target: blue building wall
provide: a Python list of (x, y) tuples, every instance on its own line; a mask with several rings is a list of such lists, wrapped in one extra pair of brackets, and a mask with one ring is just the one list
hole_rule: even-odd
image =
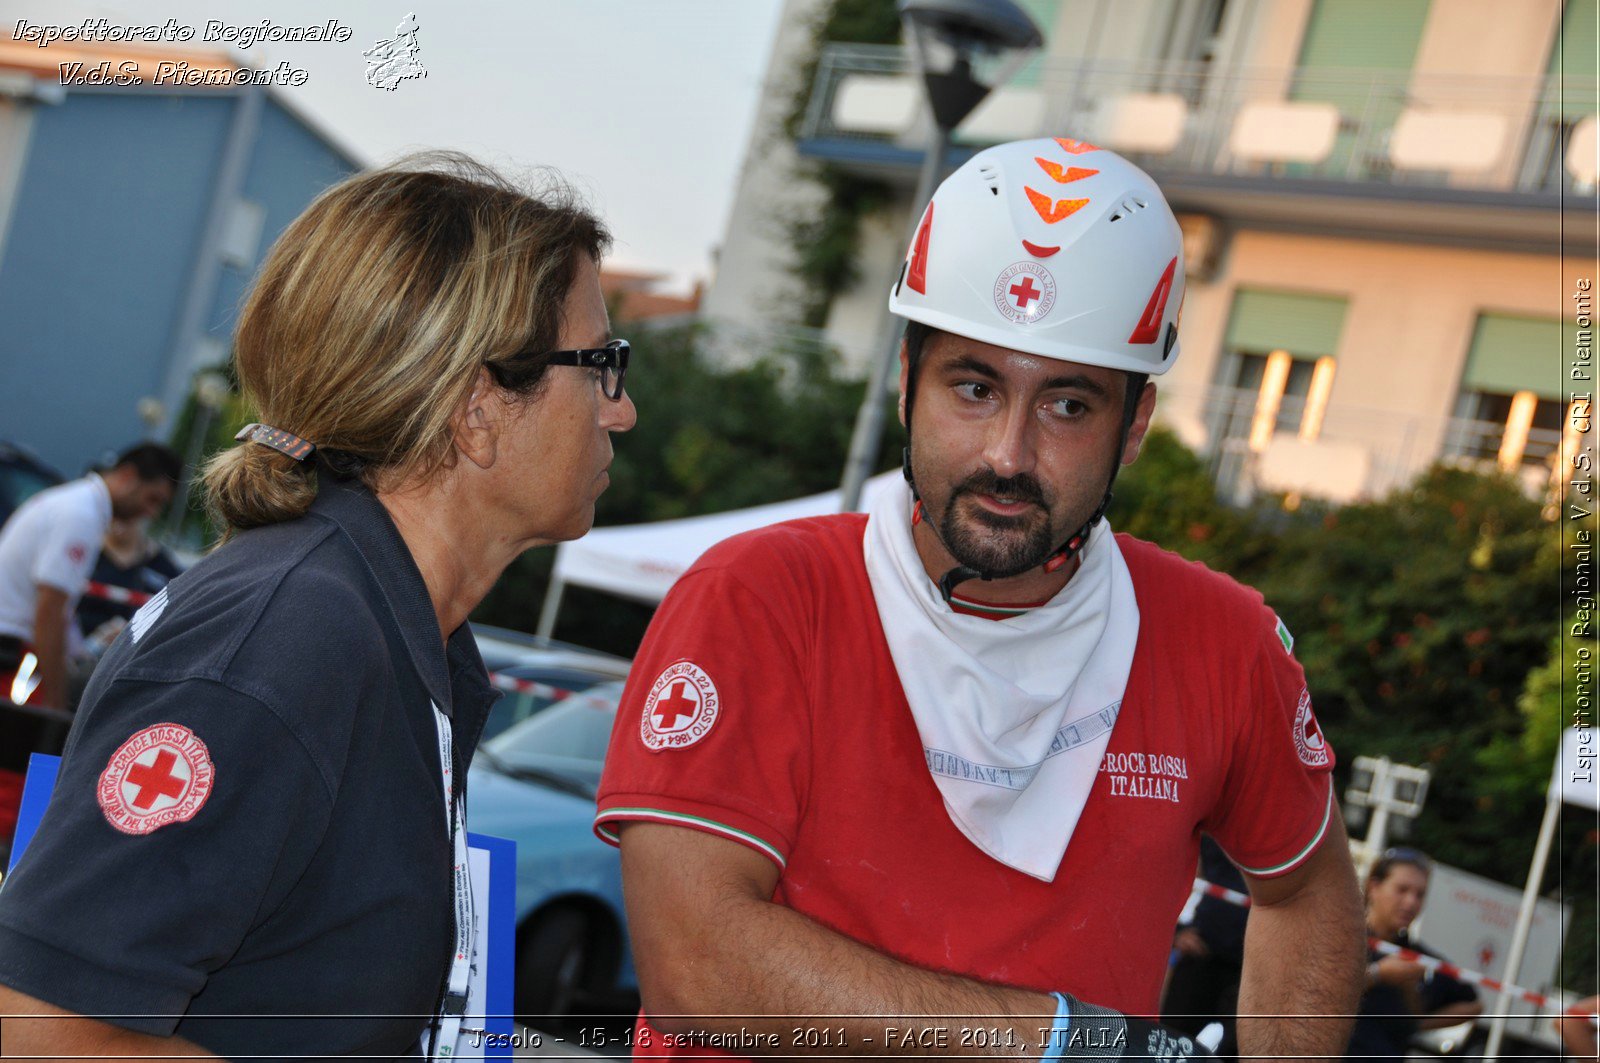
[[(178, 318), (202, 245), (224, 151), (239, 96), (198, 94), (72, 93), (59, 106), (38, 106), (0, 264), (0, 437), (27, 446), (68, 475), (147, 434), (135, 408), (142, 397), (161, 396), (173, 359), (189, 355), (176, 349)], [(249, 280), (273, 240), (318, 193), (356, 168), (355, 164), (269, 96), (264, 102), (239, 195), (265, 208), (261, 239), (248, 269), (212, 263), (215, 285), (202, 325), (227, 348)]]
[(240, 196), (265, 208), (261, 236), (254, 260), (247, 271), (228, 265), (222, 267), (212, 307), (206, 319), (206, 331), (220, 338), (231, 350), (231, 336), (255, 271), (276, 239), (319, 193), (355, 171), (356, 166), (269, 96), (264, 107)]
[(70, 476), (106, 449), (117, 449), (145, 435), (135, 407), (141, 397), (159, 393), (179, 302), (186, 287), (235, 98), (215, 96), (142, 96), (71, 93), (59, 106), (38, 106), (0, 267), (0, 434), (30, 447)]

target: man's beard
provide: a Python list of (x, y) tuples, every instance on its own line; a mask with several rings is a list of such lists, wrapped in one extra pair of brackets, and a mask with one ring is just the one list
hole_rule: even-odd
[[(954, 486), (939, 521), (939, 535), (948, 552), (962, 565), (993, 579), (1017, 576), (1043, 564), (1060, 546), (1051, 528), (1050, 507), (1038, 480), (1027, 473), (1003, 479), (986, 467)], [(1034, 504), (1038, 509), (1011, 516), (995, 513), (978, 505), (971, 506), (972, 518), (961, 522), (955, 512), (963, 494), (985, 494)]]

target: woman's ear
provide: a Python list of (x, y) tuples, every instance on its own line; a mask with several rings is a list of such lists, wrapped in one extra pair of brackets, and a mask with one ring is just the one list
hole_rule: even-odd
[(478, 467), (487, 469), (493, 465), (497, 455), (498, 438), (505, 418), (506, 406), (487, 369), (480, 367), (470, 392), (461, 402), (451, 420), (454, 446), (460, 455)]

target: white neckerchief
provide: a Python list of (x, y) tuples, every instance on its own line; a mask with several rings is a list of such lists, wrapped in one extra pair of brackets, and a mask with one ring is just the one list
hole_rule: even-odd
[(1109, 526), (1101, 524), (1088, 539), (1078, 571), (1051, 601), (1020, 616), (998, 621), (952, 612), (923, 566), (911, 535), (913, 500), (908, 484), (883, 491), (870, 511), (864, 542), (865, 563), (885, 636), (923, 745), (928, 766), (954, 824), (979, 848), (998, 861), (1041, 880), (1052, 881), (1091, 790), (1121, 704), (1138, 637), (1139, 615), (1130, 575)]

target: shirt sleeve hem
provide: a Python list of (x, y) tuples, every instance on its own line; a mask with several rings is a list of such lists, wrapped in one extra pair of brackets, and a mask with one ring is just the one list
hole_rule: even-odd
[(691, 828), (739, 842), (772, 860), (782, 872), (786, 867), (786, 853), (781, 845), (770, 840), (780, 836), (769, 825), (728, 809), (654, 795), (638, 794), (611, 794), (602, 800), (594, 825), (595, 835), (610, 844), (619, 845), (619, 837), (614, 825), (621, 822), (655, 822)]
[(1290, 873), (1304, 863), (1318, 848), (1326, 836), (1331, 823), (1334, 810), (1332, 778), (1328, 777), (1328, 794), (1323, 816), (1312, 837), (1292, 855), (1275, 861), (1270, 859), (1261, 861), (1261, 866), (1256, 866), (1231, 856), (1241, 872), (1255, 878), (1274, 878)]
[(0, 982), (17, 991), (73, 1013), (137, 1032), (160, 1036), (172, 1036), (193, 995), (181, 988), (154, 984), (148, 976), (134, 976), (106, 968), (56, 946), (0, 923)]

